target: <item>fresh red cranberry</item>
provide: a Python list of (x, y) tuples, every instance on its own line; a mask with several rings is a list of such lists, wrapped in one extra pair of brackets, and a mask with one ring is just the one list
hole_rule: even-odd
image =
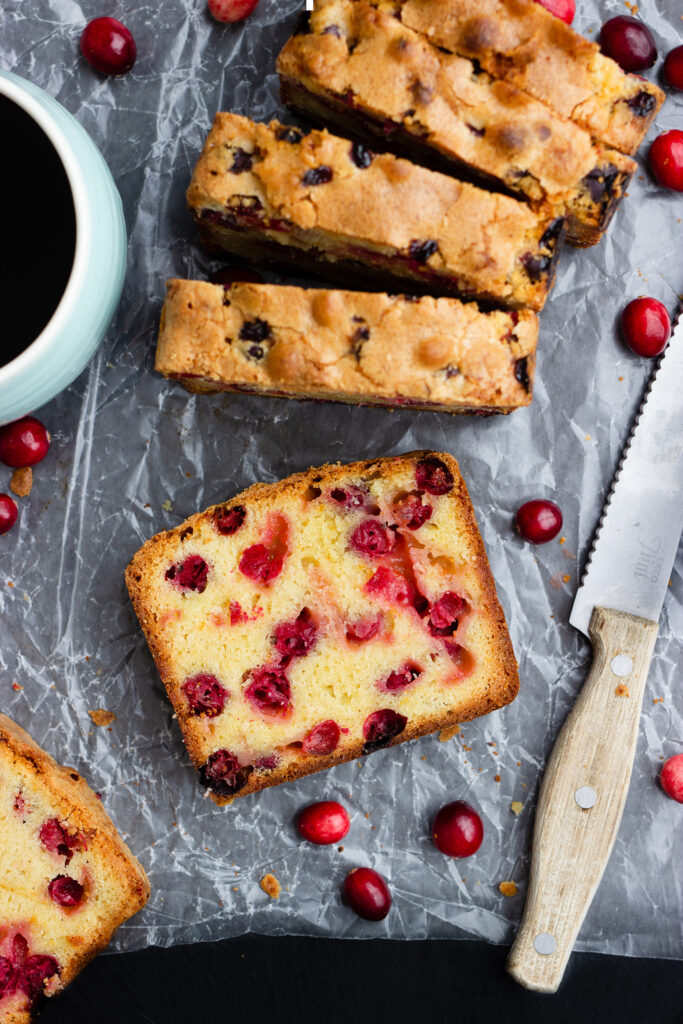
[(631, 350), (639, 356), (652, 357), (659, 355), (665, 349), (671, 334), (671, 322), (665, 306), (656, 299), (642, 296), (627, 304), (621, 315), (621, 328), (624, 339)]
[(648, 69), (654, 65), (657, 57), (657, 51), (654, 38), (648, 27), (640, 20), (631, 16), (621, 15), (610, 19), (603, 24), (599, 39), (602, 50), (606, 55), (614, 60), (627, 72), (636, 72)]
[(650, 148), (648, 157), (651, 170), (658, 183), (664, 187), (679, 192), (683, 192), (683, 130), (673, 129), (661, 134), (655, 139)]
[(311, 805), (300, 812), (297, 818), (296, 826), (301, 838), (317, 845), (326, 845), (338, 842), (347, 835), (350, 827), (350, 820), (347, 812), (341, 804), (335, 801), (323, 801)]
[(39, 838), (46, 849), (50, 852), (65, 857), (67, 866), (73, 856), (74, 852), (83, 849), (83, 843), (81, 837), (75, 833), (70, 834), (62, 824), (55, 817), (44, 822), (39, 831)]
[(414, 587), (401, 573), (382, 565), (364, 586), (367, 593), (379, 595), (389, 602), (403, 606), (408, 606), (414, 603), (416, 595)]
[(228, 691), (223, 687), (215, 676), (210, 674), (199, 674), (186, 680), (182, 686), (182, 690), (188, 702), (191, 716), (203, 715), (210, 718), (215, 717), (222, 713), (225, 703), (229, 696)]
[(367, 920), (374, 921), (381, 921), (388, 915), (392, 901), (388, 887), (381, 875), (369, 868), (360, 867), (352, 870), (347, 876), (343, 884), (343, 895), (346, 902), (357, 915)]
[(121, 75), (127, 73), (134, 65), (137, 53), (134, 39), (131, 33), (121, 22), (111, 17), (99, 17), (89, 22), (82, 33), (80, 44), (83, 55), (96, 70), (106, 75)]
[(357, 526), (351, 535), (350, 540), (351, 547), (359, 553), (371, 558), (380, 557), (392, 551), (396, 542), (395, 534), (388, 527), (374, 519), (366, 519)]
[(429, 626), (431, 634), (435, 636), (451, 636), (457, 630), (459, 619), (465, 611), (466, 604), (463, 598), (455, 592), (449, 591), (442, 595), (431, 607), (429, 619)]
[(199, 779), (201, 784), (219, 796), (229, 796), (237, 792), (245, 786), (254, 769), (252, 765), (241, 766), (237, 757), (225, 749), (221, 749), (211, 754), (199, 773)]
[(50, 896), (54, 902), (61, 906), (68, 907), (74, 907), (79, 905), (83, 901), (84, 891), (84, 887), (76, 880), (68, 876), (62, 875), (58, 875), (49, 882), (48, 891)]
[(189, 590), (201, 594), (206, 589), (209, 571), (208, 566), (202, 557), (196, 554), (187, 556), (182, 562), (173, 565), (165, 572), (165, 579), (181, 590)]
[(575, 0), (537, 0), (544, 8), (564, 22), (568, 24), (572, 23), (576, 11)]
[(392, 507), (393, 515), (398, 525), (413, 530), (417, 530), (427, 521), (431, 518), (433, 510), (431, 505), (422, 503), (421, 494), (411, 493), (394, 501)]
[(244, 20), (252, 14), (258, 4), (259, 0), (208, 0), (208, 7), (211, 14), (214, 18), (220, 22), (227, 23), (235, 23)]
[(325, 720), (314, 727), (305, 735), (302, 745), (303, 754), (318, 755), (326, 755), (332, 753), (338, 745), (341, 734), (340, 726), (334, 720)]
[(0, 535), (8, 532), (14, 525), (18, 516), (18, 508), (16, 503), (8, 494), (0, 493)]
[(231, 508), (224, 507), (217, 510), (214, 515), (214, 523), (218, 533), (225, 536), (234, 534), (242, 527), (246, 518), (246, 510), (242, 505), (238, 505)]
[(443, 461), (434, 456), (429, 456), (417, 463), (416, 472), (416, 481), (418, 489), (436, 496), (444, 495), (452, 489), (454, 484), (454, 479), (450, 470)]
[(535, 544), (550, 542), (561, 531), (563, 521), (560, 509), (554, 502), (542, 499), (528, 501), (518, 509), (516, 516), (516, 528), (523, 539)]
[(403, 690), (418, 678), (422, 673), (422, 669), (411, 662), (405, 664), (402, 668), (392, 671), (386, 679), (380, 684), (380, 688), (390, 692)]
[(347, 641), (362, 643), (371, 639), (376, 636), (382, 624), (382, 615), (371, 618), (360, 619), (346, 624), (346, 637)]
[(350, 512), (363, 509), (368, 499), (368, 492), (359, 486), (355, 485), (349, 485), (344, 488), (333, 488), (330, 492), (330, 498), (336, 504), (341, 506), (344, 511)]
[(257, 271), (247, 267), (227, 266), (214, 271), (210, 276), (209, 280), (213, 283), (227, 288), (236, 283), (264, 283), (264, 277)]
[(683, 90), (683, 44), (673, 49), (668, 53), (663, 66), (663, 72), (664, 78), (668, 85), (679, 90)]
[(27, 416), (18, 420), (0, 427), (0, 461), (12, 468), (22, 468), (35, 465), (44, 459), (48, 452), (50, 445), (50, 437), (44, 425), (37, 419), (31, 416)]
[(446, 805), (437, 813), (433, 825), (433, 840), (438, 849), (443, 853), (452, 857), (466, 857), (475, 853), (479, 848), (482, 842), (484, 833), (482, 821), (477, 813), (470, 805), (463, 801), (456, 801)]
[(12, 962), (6, 957), (0, 955), (0, 999), (10, 987), (14, 979), (15, 972)]
[(667, 795), (678, 802), (683, 803), (683, 753), (672, 756), (666, 761), (662, 767), (660, 775), (660, 780), (662, 787)]
[(372, 713), (366, 718), (363, 728), (364, 741), (363, 752), (365, 754), (385, 746), (395, 737), (403, 732), (407, 723), (406, 717), (391, 709), (383, 709)]
[(18, 977), (18, 987), (32, 1003), (44, 992), (44, 985), (52, 977), (59, 972), (59, 965), (55, 958), (47, 955), (32, 955), (25, 960)]
[(274, 637), (276, 651), (286, 657), (297, 657), (306, 655), (315, 643), (317, 630), (309, 608), (304, 608), (296, 619), (290, 622), (280, 624), (275, 628)]
[(263, 714), (268, 717), (284, 717), (291, 708), (291, 692), (290, 683), (283, 669), (277, 666), (266, 666), (252, 670), (251, 675), (252, 681), (245, 691), (245, 697)]
[(283, 555), (278, 551), (271, 551), (263, 544), (254, 544), (245, 550), (240, 560), (239, 567), (242, 574), (255, 581), (266, 583), (278, 576), (282, 570), (283, 562)]

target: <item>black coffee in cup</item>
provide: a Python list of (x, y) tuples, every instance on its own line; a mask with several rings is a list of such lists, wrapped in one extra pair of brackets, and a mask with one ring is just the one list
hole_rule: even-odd
[(46, 134), (21, 107), (0, 95), (0, 135), (3, 139), (3, 156), (0, 162), (0, 194), (3, 198), (0, 219), (0, 238), (2, 245), (0, 264), (0, 365), (5, 365), (27, 348), (38, 336), (52, 317), (66, 288), (74, 260), (76, 236), (76, 223), (72, 192), (61, 160)]

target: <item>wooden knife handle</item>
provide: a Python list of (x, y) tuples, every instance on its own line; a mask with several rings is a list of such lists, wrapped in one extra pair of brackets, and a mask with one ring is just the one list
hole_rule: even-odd
[(558, 988), (577, 935), (608, 861), (621, 819), (633, 766), (643, 694), (658, 630), (656, 622), (596, 606), (588, 629), (594, 647), (592, 667), (575, 705), (561, 729), (547, 765), (538, 798), (534, 830), (530, 880), (522, 922), (508, 959), (507, 970), (521, 985), (540, 992), (554, 992)]

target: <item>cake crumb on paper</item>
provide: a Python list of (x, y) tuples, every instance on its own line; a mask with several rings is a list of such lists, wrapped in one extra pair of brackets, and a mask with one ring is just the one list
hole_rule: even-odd
[(15, 470), (12, 475), (10, 484), (10, 488), (15, 495), (19, 497), (25, 497), (30, 494), (33, 484), (33, 476), (31, 467), (23, 467)]
[(513, 801), (510, 806), (511, 811), (516, 815), (518, 815), (522, 812), (523, 808), (523, 803), (520, 801)]
[(516, 884), (512, 881), (504, 881), (499, 884), (499, 890), (503, 896), (510, 898), (515, 896), (518, 892)]
[(272, 899), (278, 899), (281, 891), (281, 886), (274, 874), (268, 873), (261, 880), (260, 885), (263, 891)]
[(630, 697), (630, 693), (628, 687), (623, 683), (619, 683), (615, 689), (615, 695), (619, 697)]
[(165, 499), (167, 500), (162, 503), (162, 509), (167, 512), (172, 511), (173, 507), (172, 503), (169, 499)]
[(443, 743), (448, 741), (458, 735), (461, 731), (461, 727), (459, 724), (455, 724), (440, 731), (438, 735), (438, 740)]
[(109, 725), (115, 721), (117, 716), (114, 712), (102, 708), (98, 709), (88, 710), (88, 713), (94, 725), (101, 727)]

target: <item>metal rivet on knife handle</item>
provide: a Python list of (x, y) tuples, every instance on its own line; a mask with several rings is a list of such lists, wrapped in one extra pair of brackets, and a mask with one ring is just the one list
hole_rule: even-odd
[(555, 952), (556, 948), (556, 941), (553, 935), (549, 932), (538, 933), (534, 940), (534, 948), (538, 954), (546, 956)]
[(633, 669), (633, 660), (629, 655), (623, 654), (617, 654), (612, 660), (610, 664), (611, 671), (618, 677), (624, 677), (629, 675)]
[(591, 786), (582, 786), (577, 789), (574, 795), (575, 801), (580, 808), (585, 809), (589, 809), (593, 807), (597, 800), (597, 793)]

